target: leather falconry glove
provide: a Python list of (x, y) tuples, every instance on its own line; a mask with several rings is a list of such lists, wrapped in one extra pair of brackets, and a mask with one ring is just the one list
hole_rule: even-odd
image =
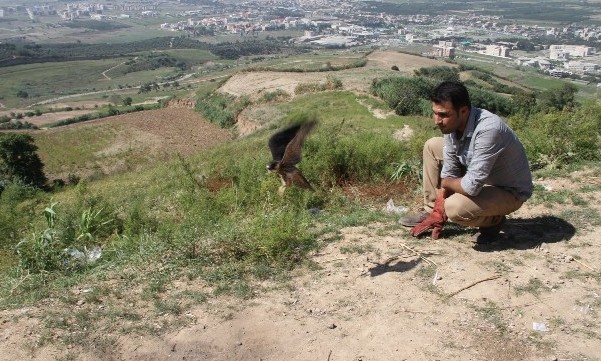
[(427, 231), (432, 229), (432, 239), (439, 239), (442, 229), (448, 218), (446, 215), (444, 207), (444, 195), (442, 191), (438, 191), (437, 195), (431, 215), (419, 224), (412, 228), (410, 232), (412, 236), (417, 237)]

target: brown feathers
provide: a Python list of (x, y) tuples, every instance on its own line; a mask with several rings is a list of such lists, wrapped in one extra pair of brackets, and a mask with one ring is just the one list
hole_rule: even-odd
[(318, 123), (314, 120), (303, 123), (294, 125), (281, 130), (270, 137), (268, 144), (269, 148), (272, 154), (272, 161), (267, 165), (267, 169), (278, 174), (283, 182), (279, 192), (283, 192), (285, 188), (294, 185), (301, 188), (313, 189), (309, 182), (305, 178), (302, 173), (295, 165), (301, 161), (302, 157), (302, 148), (305, 138), (312, 129)]

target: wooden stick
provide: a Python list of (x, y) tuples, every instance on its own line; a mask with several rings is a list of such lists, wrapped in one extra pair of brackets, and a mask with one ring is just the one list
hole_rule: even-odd
[(583, 266), (595, 272), (597, 272), (597, 268), (596, 270), (595, 268), (588, 265), (574, 258), (573, 260)]
[(484, 279), (479, 280), (468, 285), (448, 295), (445, 299), (451, 298), (452, 297), (463, 291), (472, 287), (480, 283), (491, 280), (497, 279), (501, 277), (501, 275), (493, 275), (495, 276), (491, 276)]
[(417, 255), (423, 260), (431, 265), (438, 266), (435, 262), (429, 259), (413, 249), (402, 243), (401, 242), (401, 246), (411, 251), (415, 254)]

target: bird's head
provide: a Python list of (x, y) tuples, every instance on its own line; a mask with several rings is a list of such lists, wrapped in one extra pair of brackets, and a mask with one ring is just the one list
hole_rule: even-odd
[(275, 172), (277, 169), (277, 165), (278, 167), (279, 162), (275, 161), (271, 161), (266, 165), (266, 169), (271, 172)]

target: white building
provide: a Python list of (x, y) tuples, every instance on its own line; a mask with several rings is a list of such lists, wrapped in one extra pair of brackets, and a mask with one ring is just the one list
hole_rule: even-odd
[(589, 73), (595, 72), (599, 67), (599, 64), (581, 62), (577, 61), (572, 61), (564, 64), (564, 67), (570, 71), (574, 73), (580, 74)]
[(439, 44), (434, 46), (433, 53), (434, 57), (447, 57), (451, 58), (454, 57), (455, 53), (455, 43), (452, 41), (439, 41)]
[(549, 49), (550, 51), (550, 59), (557, 60), (566, 59), (566, 53), (568, 54), (567, 57), (584, 57), (588, 56), (593, 55), (595, 51), (593, 47), (589, 47), (581, 45), (550, 45)]
[(509, 48), (505, 46), (495, 45), (487, 45), (486, 48), (483, 53), (485, 55), (500, 57), (509, 57), (510, 53), (510, 49)]

